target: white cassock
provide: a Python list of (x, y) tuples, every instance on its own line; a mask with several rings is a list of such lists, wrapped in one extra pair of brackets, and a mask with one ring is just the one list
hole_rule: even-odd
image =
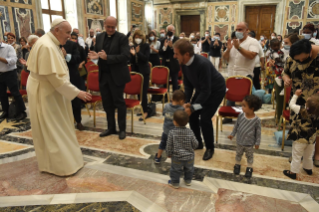
[(33, 47), (27, 62), (28, 70), (30, 70), (30, 75), (27, 82), (27, 89), (33, 141), (37, 158), (39, 170), (61, 176), (65, 176), (73, 174), (83, 167), (84, 164), (81, 150), (76, 137), (71, 102), (81, 91), (71, 84), (69, 78), (69, 71), (58, 40), (50, 31), (39, 39)]

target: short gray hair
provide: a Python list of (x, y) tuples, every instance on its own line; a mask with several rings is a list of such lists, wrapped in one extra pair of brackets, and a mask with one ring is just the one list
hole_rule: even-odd
[(36, 35), (30, 35), (28, 38), (28, 43), (31, 43), (33, 41), (31, 40), (38, 39), (40, 38)]
[(46, 33), (45, 32), (43, 29), (40, 28), (36, 30), (36, 34), (38, 34), (42, 36)]
[(175, 29), (174, 25), (171, 24), (166, 27), (166, 31), (168, 31), (168, 27), (173, 27), (173, 31), (175, 31)]

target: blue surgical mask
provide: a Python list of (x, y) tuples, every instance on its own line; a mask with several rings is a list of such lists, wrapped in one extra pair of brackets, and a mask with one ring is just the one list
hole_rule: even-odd
[(286, 50), (290, 50), (290, 46), (289, 45), (285, 45), (282, 47)]
[(260, 40), (263, 41), (264, 39), (264, 37), (260, 37)]
[(166, 37), (165, 36), (165, 33), (161, 33), (160, 36), (162, 38)]
[(155, 39), (154, 36), (151, 36), (150, 39), (152, 41)]
[(313, 35), (313, 37), (316, 37), (317, 36), (317, 32), (314, 32)]
[(310, 40), (311, 38), (311, 34), (304, 34), (303, 32), (302, 36), (303, 35), (305, 39)]
[(4, 36), (4, 40), (7, 41), (7, 36)]
[(235, 32), (236, 38), (240, 40), (244, 38), (243, 32), (236, 32), (238, 31)]
[(96, 32), (96, 35), (100, 34), (102, 32)]

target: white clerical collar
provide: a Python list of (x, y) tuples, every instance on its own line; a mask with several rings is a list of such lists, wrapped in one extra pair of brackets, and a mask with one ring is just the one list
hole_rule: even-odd
[(190, 59), (190, 60), (184, 65), (189, 66), (193, 63), (194, 59), (195, 56), (193, 55)]

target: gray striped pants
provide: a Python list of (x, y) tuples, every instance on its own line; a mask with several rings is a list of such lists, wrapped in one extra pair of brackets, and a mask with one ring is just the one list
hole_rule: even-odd
[(236, 153), (236, 164), (239, 164), (240, 165), (241, 160), (244, 153), (244, 151), (247, 159), (248, 167), (252, 167), (253, 161), (254, 146), (242, 146), (237, 144)]

